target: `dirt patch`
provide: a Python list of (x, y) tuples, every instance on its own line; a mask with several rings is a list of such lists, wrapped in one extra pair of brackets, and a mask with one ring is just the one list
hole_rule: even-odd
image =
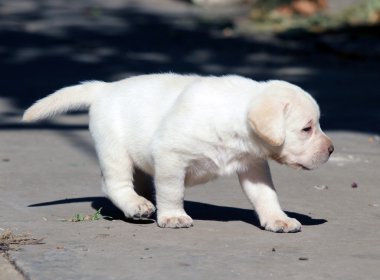
[(21, 246), (26, 245), (33, 245), (44, 244), (43, 242), (43, 238), (39, 239), (34, 238), (29, 234), (14, 234), (11, 230), (7, 229), (5, 229), (0, 235), (0, 252), (5, 252), (11, 250), (19, 250)]

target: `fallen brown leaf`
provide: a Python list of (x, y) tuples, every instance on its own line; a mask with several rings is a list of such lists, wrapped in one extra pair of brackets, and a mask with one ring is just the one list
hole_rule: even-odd
[(309, 16), (314, 14), (320, 10), (319, 6), (316, 2), (307, 0), (295, 0), (297, 1), (293, 1), (291, 5), (294, 11), (302, 15)]

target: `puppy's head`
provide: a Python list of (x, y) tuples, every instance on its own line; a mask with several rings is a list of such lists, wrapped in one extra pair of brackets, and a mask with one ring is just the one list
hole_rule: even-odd
[(326, 162), (334, 149), (331, 141), (322, 131), (319, 124), (319, 107), (313, 98), (299, 87), (283, 81), (271, 81), (263, 84), (262, 92), (253, 101), (248, 114), (248, 121), (253, 131), (263, 143), (263, 146), (269, 156), (279, 162), (296, 168), (309, 169), (313, 169)]

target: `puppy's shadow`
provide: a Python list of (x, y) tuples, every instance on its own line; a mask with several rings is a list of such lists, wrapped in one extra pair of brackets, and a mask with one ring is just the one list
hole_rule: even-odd
[(150, 218), (138, 219), (134, 219), (125, 217), (124, 213), (115, 206), (114, 205), (108, 198), (102, 197), (97, 197), (91, 204), (92, 208), (96, 209), (100, 209), (101, 207), (101, 213), (104, 219), (109, 220), (120, 220), (124, 221), (128, 223), (139, 224), (148, 224), (155, 223), (155, 217)]
[[(251, 224), (257, 227), (260, 227), (260, 223), (254, 210), (249, 209), (245, 209), (233, 207), (221, 206), (191, 201), (185, 201), (185, 208), (187, 212), (193, 219), (198, 220), (205, 220), (225, 222), (232, 221), (242, 221), (246, 223)], [(301, 224), (306, 226), (319, 225), (328, 221), (324, 219), (315, 219), (307, 215), (302, 214), (293, 212), (286, 211), (286, 214), (290, 217), (295, 218), (302, 223)]]
[[(221, 222), (240, 221), (260, 227), (260, 223), (256, 216), (254, 210), (238, 208), (234, 207), (220, 206), (206, 203), (191, 201), (185, 201), (185, 210), (194, 220), (217, 221)], [(113, 205), (113, 203), (108, 199), (104, 197), (83, 197), (81, 198), (72, 198), (60, 200), (39, 203), (30, 205), (27, 207), (36, 207), (49, 206), (61, 204), (66, 204), (86, 202), (91, 202), (91, 206), (96, 210), (101, 209), (101, 213), (106, 220), (122, 220), (129, 223), (145, 224), (154, 223), (154, 219), (147, 219), (139, 220), (129, 219), (124, 216), (123, 212)], [(315, 219), (307, 215), (293, 212), (286, 212), (290, 217), (295, 218), (300, 221), (302, 225), (309, 226), (319, 225), (328, 222), (324, 219)]]

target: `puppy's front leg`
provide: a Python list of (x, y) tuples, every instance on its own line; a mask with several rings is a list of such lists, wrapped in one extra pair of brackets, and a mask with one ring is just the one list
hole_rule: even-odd
[(185, 185), (184, 187), (185, 170), (184, 166), (178, 161), (167, 156), (163, 156), (155, 162), (155, 184), (156, 192), (157, 214), (157, 222), (160, 227), (177, 228), (187, 228), (193, 226), (193, 221), (191, 217), (187, 215), (184, 209), (184, 199)]
[(247, 170), (238, 173), (239, 180), (242, 187), (248, 198), (253, 205), (258, 215), (261, 226), (270, 231), (277, 232), (297, 232), (301, 230), (301, 224), (296, 219), (290, 218), (282, 211), (278, 199), (272, 180), (269, 167), (266, 160), (258, 160), (251, 162)]

